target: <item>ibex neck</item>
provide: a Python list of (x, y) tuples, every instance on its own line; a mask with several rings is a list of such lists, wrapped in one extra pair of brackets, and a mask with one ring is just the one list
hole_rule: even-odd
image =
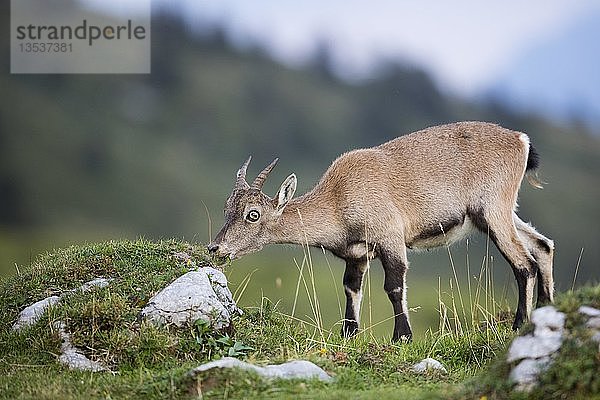
[(337, 236), (337, 223), (332, 212), (330, 205), (315, 192), (313, 191), (290, 201), (284, 210), (280, 218), (279, 231), (276, 237), (276, 243), (301, 244), (312, 246), (321, 246), (328, 248), (334, 245), (332, 242)]

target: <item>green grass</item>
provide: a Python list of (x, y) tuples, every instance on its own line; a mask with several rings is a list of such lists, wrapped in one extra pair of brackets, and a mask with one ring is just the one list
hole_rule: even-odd
[[(509, 368), (504, 362), (504, 355), (491, 365), (487, 373), (470, 380), (463, 384), (464, 388), (456, 398), (480, 398), (484, 396), (488, 399), (540, 399), (600, 399), (600, 348), (598, 343), (590, 340), (591, 335), (589, 329), (584, 328), (585, 317), (578, 313), (578, 308), (582, 305), (587, 305), (600, 309), (600, 285), (583, 287), (574, 292), (570, 291), (562, 294), (557, 297), (555, 304), (559, 311), (566, 313), (566, 333), (563, 344), (549, 369), (540, 375), (540, 384), (528, 393), (515, 393), (510, 390), (512, 383), (508, 380)], [(531, 329), (530, 325), (523, 328), (525, 332)]]
[[(485, 285), (469, 291), (470, 300), (464, 305), (455, 297), (456, 288), (439, 298), (440, 330), (417, 335), (413, 343), (398, 345), (389, 343), (389, 337), (375, 336), (369, 326), (355, 339), (346, 340), (339, 337), (339, 323), (323, 324), (318, 307), (319, 295), (311, 275), (311, 265), (307, 263), (304, 278), (297, 281), (307, 294), (311, 316), (291, 316), (265, 297), (257, 305), (244, 307), (245, 314), (234, 321), (234, 331), (211, 333), (197, 323), (180, 329), (157, 327), (137, 320), (139, 311), (151, 296), (178, 276), (199, 265), (209, 265), (211, 261), (203, 246), (173, 241), (155, 243), (139, 240), (111, 242), (72, 247), (42, 256), (29, 267), (20, 269), (20, 274), (3, 281), (0, 296), (0, 399), (52, 399), (107, 398), (132, 399), (205, 398), (446, 398), (450, 396), (475, 398), (493, 392), (506, 379), (499, 371), (486, 372), (491, 362), (503, 354), (512, 335), (508, 319), (494, 316), (479, 292), (489, 289)], [(230, 354), (231, 349), (241, 349), (236, 357), (258, 364), (278, 363), (294, 359), (307, 359), (322, 367), (336, 379), (328, 384), (315, 381), (266, 381), (246, 372), (233, 371), (204, 373), (192, 379), (186, 375), (189, 370), (206, 361)], [(50, 295), (62, 293), (98, 276), (114, 278), (109, 286), (84, 293), (71, 294), (44, 314), (39, 323), (21, 333), (13, 333), (10, 328), (23, 307)], [(60, 345), (59, 335), (50, 328), (56, 320), (65, 321), (75, 345), (84, 350), (87, 356), (108, 366), (112, 372), (96, 373), (69, 371), (57, 362)], [(449, 374), (417, 375), (410, 371), (411, 366), (425, 357), (435, 357), (447, 367)], [(192, 256), (190, 262), (182, 262), (173, 254), (184, 251)], [(574, 300), (560, 300), (561, 307), (576, 307)], [(245, 288), (242, 283), (238, 288), (238, 298)], [(588, 387), (595, 388), (593, 375)]]

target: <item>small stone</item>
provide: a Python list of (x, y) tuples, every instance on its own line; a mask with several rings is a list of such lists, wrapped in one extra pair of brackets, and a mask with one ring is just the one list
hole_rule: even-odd
[(107, 370), (100, 364), (87, 358), (87, 357), (75, 349), (73, 348), (62, 353), (59, 358), (59, 361), (70, 369), (85, 371), (98, 372)]
[(517, 384), (516, 389), (522, 391), (530, 391), (536, 384), (539, 373), (546, 369), (550, 362), (550, 357), (545, 357), (536, 360), (526, 359), (520, 362), (511, 372), (509, 378)]
[(65, 323), (61, 321), (57, 321), (53, 325), (57, 330), (62, 341), (61, 348), (61, 354), (59, 357), (59, 361), (70, 369), (85, 371), (98, 372), (108, 370), (99, 363), (89, 359), (78, 349), (72, 345), (69, 333), (65, 331)]
[(12, 328), (13, 330), (18, 331), (26, 327), (34, 325), (41, 317), (46, 309), (50, 306), (58, 302), (61, 299), (57, 296), (50, 296), (31, 305), (22, 310), (17, 321), (15, 323)]
[(590, 328), (591, 329), (600, 330), (600, 317), (591, 317), (586, 323), (586, 327)]
[(508, 352), (507, 361), (511, 362), (526, 358), (539, 358), (548, 356), (560, 349), (562, 341), (561, 336), (535, 337), (531, 335), (525, 335), (527, 336), (518, 337), (513, 340)]
[(578, 310), (581, 314), (591, 317), (600, 317), (600, 310), (593, 307), (587, 306), (580, 306)]
[(225, 357), (222, 359), (209, 362), (201, 365), (191, 370), (188, 374), (194, 376), (199, 373), (205, 371), (215, 368), (237, 368), (252, 371), (263, 377), (271, 379), (318, 379), (325, 382), (330, 382), (332, 379), (325, 371), (311, 362), (303, 360), (296, 360), (277, 365), (269, 365), (265, 367), (261, 367), (230, 357)]
[(438, 361), (432, 358), (425, 358), (420, 362), (412, 366), (412, 371), (418, 373), (425, 373), (431, 371), (440, 371), (447, 374), (447, 371), (443, 365)]
[(557, 311), (554, 306), (546, 306), (534, 310), (531, 315), (531, 322), (535, 325), (534, 336), (539, 337), (545, 337), (554, 336), (558, 337), (562, 336), (566, 317), (564, 313)]
[(77, 291), (86, 292), (92, 289), (97, 288), (102, 288), (108, 286), (112, 279), (102, 278), (104, 277), (99, 277), (85, 283), (79, 288), (74, 291)]
[(326, 372), (316, 365), (309, 361), (303, 360), (294, 360), (278, 365), (269, 365), (264, 368), (266, 377), (282, 379), (318, 379), (326, 382), (332, 379)]

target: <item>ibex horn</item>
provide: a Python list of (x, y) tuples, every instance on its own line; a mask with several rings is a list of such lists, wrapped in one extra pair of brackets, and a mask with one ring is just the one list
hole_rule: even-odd
[(278, 161), (278, 158), (275, 158), (269, 165), (262, 170), (253, 182), (251, 186), (251, 187), (255, 189), (262, 190), (263, 185), (268, 175), (274, 167)]
[(246, 161), (240, 168), (237, 173), (236, 185), (237, 187), (248, 186), (248, 185), (245, 178), (246, 178), (246, 174), (247, 168), (251, 160), (252, 156), (249, 156), (249, 157)]

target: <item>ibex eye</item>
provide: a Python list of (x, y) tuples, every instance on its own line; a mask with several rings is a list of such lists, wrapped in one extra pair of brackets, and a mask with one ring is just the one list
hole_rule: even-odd
[(250, 222), (256, 222), (260, 219), (260, 215), (259, 211), (255, 210), (250, 210), (246, 216), (246, 220)]

